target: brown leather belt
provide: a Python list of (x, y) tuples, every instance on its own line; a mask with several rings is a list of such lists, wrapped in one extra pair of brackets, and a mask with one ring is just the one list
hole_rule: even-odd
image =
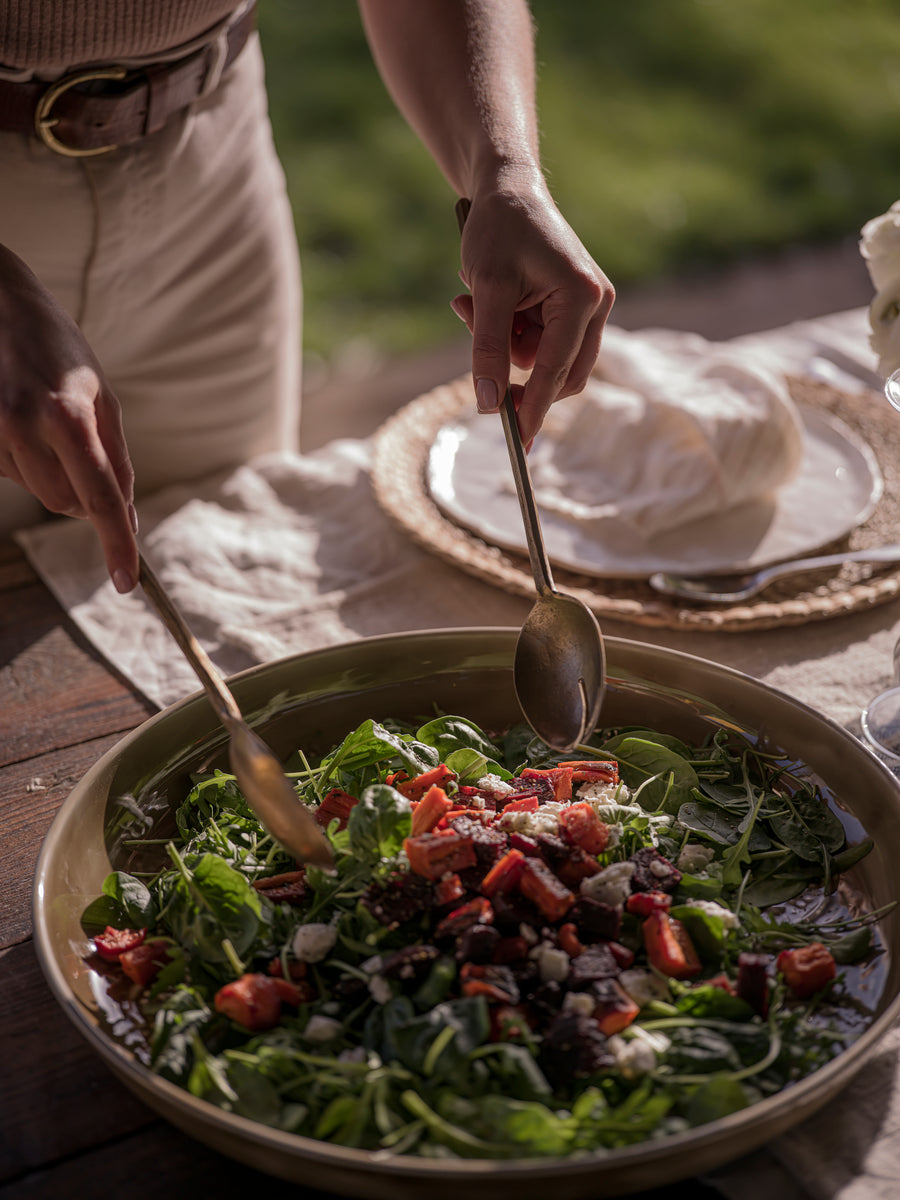
[(0, 81), (0, 131), (35, 134), (53, 151), (72, 158), (101, 154), (134, 143), (162, 128), (171, 118), (203, 94), (211, 70), (215, 70), (224, 49), (221, 71), (229, 67), (244, 47), (255, 26), (255, 4), (229, 28), (223, 48), (215, 40), (183, 59), (128, 70), (117, 65), (88, 67), (70, 73), (51, 83), (37, 81), (19, 82)]

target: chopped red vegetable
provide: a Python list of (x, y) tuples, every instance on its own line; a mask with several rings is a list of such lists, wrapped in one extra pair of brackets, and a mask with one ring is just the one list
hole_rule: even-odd
[(576, 900), (574, 895), (541, 859), (523, 857), (523, 867), (519, 882), (519, 890), (535, 904), (550, 921), (559, 921)]
[(325, 796), (314, 814), (316, 821), (325, 828), (333, 819), (338, 818), (340, 830), (346, 827), (350, 812), (359, 800), (340, 788), (334, 787)]
[(96, 951), (100, 957), (109, 962), (118, 962), (122, 953), (135, 948), (144, 942), (147, 932), (146, 928), (137, 930), (127, 929), (122, 930), (107, 926), (102, 934), (96, 935), (93, 940)]
[(484, 877), (482, 881), (480, 890), (487, 896), (493, 896), (500, 892), (505, 892), (513, 890), (521, 878), (525, 865), (526, 860), (525, 856), (520, 850), (510, 849), (497, 860)]
[(411, 801), (420, 801), (432, 786), (444, 787), (447, 783), (455, 781), (457, 777), (444, 763), (439, 765), (411, 779), (399, 782), (395, 785), (397, 790)]
[(558, 824), (561, 835), (566, 841), (593, 855), (600, 854), (606, 848), (609, 838), (609, 828), (599, 817), (591, 805), (583, 802), (571, 804), (558, 814)]
[(630, 895), (626, 901), (625, 906), (627, 912), (633, 915), (645, 917), (658, 910), (666, 912), (672, 907), (672, 896), (664, 892), (635, 892)]
[(799, 999), (808, 999), (836, 978), (836, 964), (833, 956), (822, 943), (815, 942), (805, 946), (782, 951), (777, 957), (776, 966), (793, 996)]
[(454, 802), (449, 798), (443, 788), (435, 783), (429, 787), (420, 800), (416, 803), (412, 813), (411, 832), (413, 836), (432, 831), (454, 806)]
[(436, 833), (427, 833), (405, 839), (404, 846), (412, 872), (432, 880), (437, 880), (447, 873), (452, 873), (476, 865), (476, 859), (472, 837), (451, 831)]
[(124, 973), (136, 983), (143, 987), (149, 986), (169, 960), (169, 945), (165, 940), (158, 939), (146, 941), (132, 949), (127, 950), (120, 955), (119, 962)]
[(659, 909), (655, 909), (642, 923), (644, 942), (651, 965), (667, 976), (678, 979), (690, 978), (702, 971), (702, 965), (689, 936), (681, 922)]
[(260, 1031), (274, 1027), (280, 1020), (282, 1004), (287, 1003), (295, 1006), (303, 1002), (298, 987), (285, 980), (261, 974), (249, 973), (222, 987), (216, 994), (214, 1002), (216, 1011), (253, 1031)]

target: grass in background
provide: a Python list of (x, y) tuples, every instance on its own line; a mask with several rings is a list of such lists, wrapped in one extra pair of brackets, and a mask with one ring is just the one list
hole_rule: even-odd
[[(544, 163), (559, 206), (618, 288), (800, 243), (821, 243), (855, 236), (861, 225), (900, 197), (900, 17), (892, 0), (531, 0), (538, 32), (539, 92)], [(413, 352), (458, 336), (461, 328), (447, 304), (457, 289), (458, 241), (451, 190), (394, 108), (372, 64), (353, 0), (263, 0), (260, 18), (273, 123), (293, 205), (304, 270), (306, 351), (329, 358), (348, 343), (368, 342), (380, 353)]]

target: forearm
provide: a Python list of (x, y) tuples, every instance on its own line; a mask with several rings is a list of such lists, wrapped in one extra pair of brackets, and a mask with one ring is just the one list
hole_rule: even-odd
[(383, 79), (399, 109), (424, 143), (457, 194), (474, 198), (485, 191), (501, 189), (514, 180), (517, 188), (541, 182), (535, 98), (535, 77), (532, 20), (525, 0), (358, 0), (369, 44)]

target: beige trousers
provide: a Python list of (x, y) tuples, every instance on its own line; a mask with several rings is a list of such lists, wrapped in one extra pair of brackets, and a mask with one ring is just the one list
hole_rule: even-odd
[[(299, 427), (301, 292), (295, 233), (282, 170), (271, 140), (259, 40), (254, 36), (214, 92), (157, 133), (133, 147), (90, 159), (75, 160), (59, 156), (26, 135), (0, 134), (0, 241), (21, 256), (82, 327), (122, 405), (126, 435), (135, 468), (137, 495), (205, 476), (267, 450), (296, 448)], [(7, 488), (0, 496), (0, 529), (16, 506)]]

